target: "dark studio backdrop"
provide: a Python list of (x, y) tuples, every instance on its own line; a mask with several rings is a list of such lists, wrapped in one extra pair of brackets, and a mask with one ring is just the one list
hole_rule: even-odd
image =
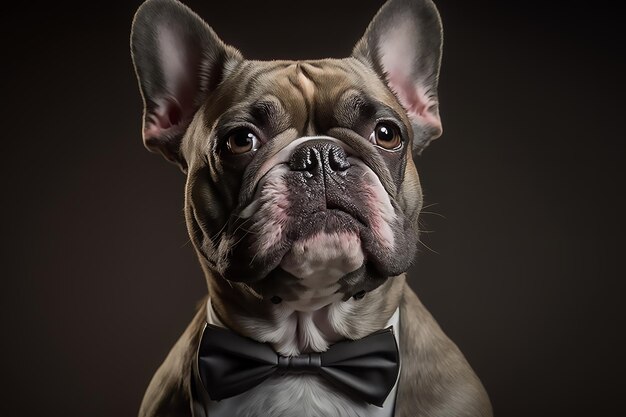
[[(608, 2), (503, 2), (438, 0), (446, 32), (440, 94), (444, 133), (417, 161), (427, 204), (422, 221), (427, 232), (409, 282), (446, 332), (459, 345), (488, 390), (497, 416), (614, 416), (623, 413), (624, 367), (623, 263), (625, 66), (620, 15)], [(54, 2), (3, 6), (0, 29), (2, 46), (2, 279), (0, 313), (2, 377), (0, 416), (134, 416), (150, 378), (189, 321), (206, 290), (204, 280), (188, 238), (182, 214), (184, 177), (177, 168), (145, 150), (140, 137), (141, 102), (129, 54), (129, 33), (132, 16), (141, 1), (72, 3)], [(347, 56), (382, 2), (322, 0), (305, 2), (187, 0), (188, 4), (209, 22), (224, 41), (237, 47), (250, 59), (282, 58), (298, 59)]]

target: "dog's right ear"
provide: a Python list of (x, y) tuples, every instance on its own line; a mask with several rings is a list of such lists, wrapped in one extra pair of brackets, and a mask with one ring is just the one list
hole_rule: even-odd
[(199, 107), (222, 80), (225, 67), (240, 62), (243, 58), (237, 50), (224, 44), (204, 21), (186, 6), (175, 0), (149, 0), (140, 6), (133, 20), (131, 36), (131, 53), (144, 104), (143, 127), (143, 138), (145, 146), (151, 151), (162, 153), (166, 159), (179, 165), (185, 173), (188, 165), (180, 151), (181, 140)]
[(443, 36), (441, 19), (433, 0), (388, 0), (381, 8), (370, 24), (363, 38), (358, 42), (353, 51), (353, 56), (372, 68), (395, 94), (409, 116), (414, 132), (413, 146), (414, 154), (419, 155), (430, 142), (442, 134), (442, 126), (437, 95), (437, 89), (442, 52)]

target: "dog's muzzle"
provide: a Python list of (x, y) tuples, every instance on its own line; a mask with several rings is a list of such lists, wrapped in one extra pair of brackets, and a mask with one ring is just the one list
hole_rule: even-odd
[(331, 294), (351, 296), (372, 290), (389, 277), (399, 275), (406, 270), (414, 253), (405, 249), (414, 246), (415, 237), (395, 199), (383, 185), (377, 172), (364, 161), (369, 155), (363, 155), (358, 152), (373, 152), (369, 149), (357, 151), (346, 142), (329, 136), (316, 136), (296, 139), (258, 164), (258, 172), (243, 176), (256, 178), (253, 194), (242, 205), (228, 228), (228, 246), (224, 248), (226, 256), (218, 271), (227, 280), (255, 284), (255, 289), (269, 299), (277, 296), (286, 301), (299, 299), (302, 293), (310, 294), (310, 306), (325, 302)]

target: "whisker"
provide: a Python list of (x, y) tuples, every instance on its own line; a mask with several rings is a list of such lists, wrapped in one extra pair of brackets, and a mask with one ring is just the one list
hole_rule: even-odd
[(224, 230), (228, 224), (228, 221), (226, 221), (222, 227), (210, 238), (211, 241), (215, 241), (215, 240)]
[[(234, 235), (248, 223), (253, 218), (249, 218), (239, 224), (235, 230), (233, 231), (233, 235)], [(243, 230), (245, 230), (244, 228)]]
[(232, 248), (236, 247), (249, 233), (246, 231), (247, 232), (243, 234), (240, 239), (235, 242), (232, 246)]
[(427, 211), (421, 211), (420, 214), (424, 214), (437, 216), (444, 219), (447, 219), (445, 215), (439, 213)]
[(427, 245), (420, 239), (418, 239), (418, 242), (422, 245), (427, 249), (433, 253), (439, 255), (440, 255), (440, 253), (436, 251)]

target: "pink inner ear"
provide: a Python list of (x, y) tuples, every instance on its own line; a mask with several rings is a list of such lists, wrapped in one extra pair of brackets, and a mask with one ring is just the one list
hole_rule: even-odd
[(168, 99), (159, 104), (153, 112), (148, 116), (148, 120), (144, 128), (144, 139), (147, 140), (154, 138), (158, 139), (162, 137), (165, 131), (177, 125), (181, 122), (182, 114), (182, 110), (180, 104), (174, 99)]
[(419, 44), (415, 44), (419, 36), (414, 22), (407, 18), (400, 21), (381, 38), (378, 48), (381, 58), (381, 63), (387, 75), (388, 85), (395, 93), (410, 117), (418, 124), (431, 128), (435, 137), (440, 135), (442, 128), (436, 101), (428, 97), (426, 89), (420, 86), (420, 80), (425, 74), (415, 74), (414, 67), (420, 58)]
[(397, 95), (400, 102), (407, 111), (409, 116), (417, 121), (421, 124), (425, 124), (439, 131), (442, 129), (441, 121), (436, 108), (437, 102), (427, 97), (424, 90), (415, 85), (413, 81), (404, 76), (398, 71), (393, 70), (388, 72), (388, 82), (390, 87)]
[(163, 90), (158, 97), (153, 97), (153, 100), (157, 100), (156, 105), (150, 112), (144, 128), (144, 140), (153, 139), (159, 140), (176, 128), (182, 128), (181, 123), (186, 123), (196, 109), (193, 102), (198, 89), (195, 71), (199, 66), (200, 55), (189, 49), (181, 35), (166, 25), (162, 25), (157, 28), (160, 61), (163, 66)]

